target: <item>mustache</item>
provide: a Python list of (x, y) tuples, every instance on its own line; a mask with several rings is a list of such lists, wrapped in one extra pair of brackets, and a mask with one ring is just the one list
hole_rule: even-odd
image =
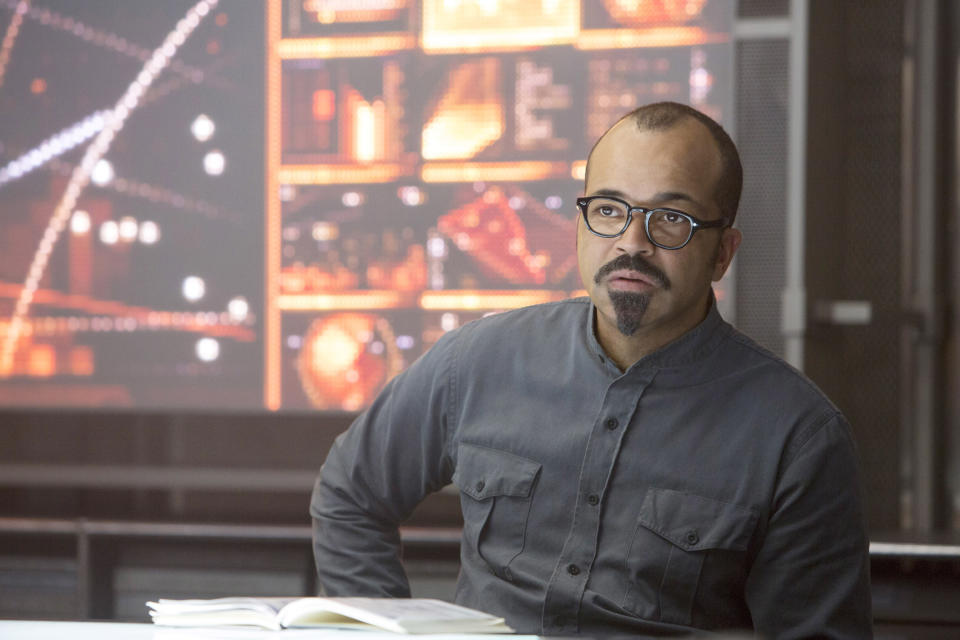
[(652, 264), (639, 254), (630, 255), (626, 254), (622, 254), (604, 265), (599, 269), (595, 275), (594, 280), (596, 284), (600, 284), (603, 279), (614, 271), (621, 270), (628, 270), (637, 272), (645, 275), (649, 277), (661, 288), (665, 290), (669, 289), (671, 285), (670, 280), (664, 272)]

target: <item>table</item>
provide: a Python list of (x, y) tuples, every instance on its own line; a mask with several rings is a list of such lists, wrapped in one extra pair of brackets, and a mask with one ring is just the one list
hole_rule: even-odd
[[(157, 626), (147, 623), (0, 620), (0, 639), (5, 640), (318, 640), (395, 640), (412, 637), (389, 632), (339, 630), (335, 629), (289, 629), (278, 631), (233, 627), (182, 628)], [(431, 634), (423, 637), (432, 640), (492, 640), (498, 636), (486, 634)], [(537, 636), (512, 635), (508, 640), (536, 640)]]

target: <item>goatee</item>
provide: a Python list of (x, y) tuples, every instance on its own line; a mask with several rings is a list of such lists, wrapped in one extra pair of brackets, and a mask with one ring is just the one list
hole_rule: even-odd
[(648, 293), (628, 292), (611, 289), (608, 293), (616, 315), (617, 329), (625, 336), (632, 336), (639, 328), (651, 297)]
[[(650, 301), (650, 294), (646, 292), (632, 292), (607, 289), (616, 317), (618, 330), (625, 336), (631, 336), (638, 330)], [(671, 284), (665, 273), (660, 269), (656, 267), (639, 254), (629, 255), (623, 254), (604, 265), (597, 271), (594, 280), (599, 285), (605, 277), (617, 270), (628, 270), (646, 275), (661, 289), (668, 290)]]

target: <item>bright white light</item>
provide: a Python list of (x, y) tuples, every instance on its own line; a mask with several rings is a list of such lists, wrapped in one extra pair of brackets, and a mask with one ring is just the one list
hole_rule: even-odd
[(241, 322), (247, 319), (249, 309), (249, 305), (247, 301), (244, 297), (240, 296), (230, 300), (227, 306), (228, 313), (231, 319), (237, 322)]
[(118, 224), (113, 220), (106, 221), (100, 226), (99, 235), (101, 242), (108, 245), (112, 245), (117, 243), (120, 237)]
[(414, 340), (412, 336), (406, 335), (401, 335), (396, 337), (396, 344), (398, 348), (404, 350), (411, 349), (414, 345)]
[(563, 204), (562, 198), (554, 195), (555, 196), (549, 196), (545, 199), (545, 203), (546, 207), (552, 210), (557, 210), (561, 208)]
[(133, 217), (125, 216), (119, 222), (119, 236), (122, 241), (127, 242), (132, 242), (137, 239), (138, 231), (138, 223)]
[(415, 186), (406, 186), (398, 188), (398, 196), (405, 206), (417, 206), (423, 204), (425, 201), (425, 196), (421, 189)]
[(47, 139), (37, 147), (29, 151), (7, 165), (0, 169), (0, 185), (18, 178), (33, 170), (85, 141), (100, 131), (104, 125), (105, 111), (98, 111), (79, 122)]
[(114, 168), (110, 162), (105, 159), (100, 159), (95, 165), (91, 173), (91, 179), (97, 186), (104, 186), (110, 183), (115, 176)]
[(196, 302), (203, 298), (205, 294), (205, 283), (202, 278), (195, 276), (187, 276), (182, 283), (182, 293), (185, 299), (191, 302)]
[(206, 142), (212, 137), (215, 131), (215, 123), (205, 114), (201, 114), (195, 118), (195, 119), (191, 125), (191, 132), (196, 139), (201, 142)]
[(204, 362), (211, 362), (216, 360), (220, 354), (220, 348), (219, 343), (215, 338), (205, 337), (197, 341), (195, 349), (197, 358)]
[(205, 154), (203, 161), (204, 169), (206, 173), (212, 176), (219, 176), (224, 172), (225, 166), (225, 156), (219, 151), (215, 150)]
[(457, 328), (458, 324), (458, 318), (456, 314), (447, 312), (441, 315), (441, 328), (446, 332), (452, 331), (452, 330)]
[(427, 249), (428, 253), (431, 257), (440, 258), (447, 256), (447, 249), (445, 241), (440, 237), (432, 237), (427, 242)]
[(508, 199), (508, 204), (512, 210), (517, 210), (522, 209), (526, 205), (525, 198), (518, 196), (514, 196)]
[(77, 235), (82, 235), (88, 233), (91, 228), (91, 220), (88, 212), (81, 210), (75, 210), (71, 217), (70, 226), (71, 232)]
[(160, 230), (158, 225), (152, 221), (145, 221), (140, 224), (139, 231), (139, 239), (141, 243), (149, 245), (155, 244), (160, 239)]
[(353, 191), (345, 192), (342, 197), (342, 204), (347, 207), (357, 207), (362, 203), (363, 199), (360, 193)]

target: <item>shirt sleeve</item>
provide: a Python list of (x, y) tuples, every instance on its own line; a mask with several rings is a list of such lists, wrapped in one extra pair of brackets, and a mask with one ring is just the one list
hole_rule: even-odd
[(399, 525), (425, 496), (448, 483), (452, 472), (446, 449), (446, 428), (452, 393), (451, 387), (455, 352), (453, 334), (446, 334), (432, 349), (389, 383), (370, 407), (334, 443), (315, 483), (310, 508), (313, 525), (313, 547), (319, 582), (325, 594), (331, 596), (405, 597), (410, 595), (409, 584), (400, 560)]
[(751, 568), (746, 587), (746, 597), (756, 631), (762, 636), (784, 640), (796, 638), (872, 638), (872, 624), (868, 543), (861, 506), (856, 454), (847, 423), (839, 414), (834, 414), (814, 430), (793, 456), (787, 458), (776, 492), (772, 511), (762, 545)]

